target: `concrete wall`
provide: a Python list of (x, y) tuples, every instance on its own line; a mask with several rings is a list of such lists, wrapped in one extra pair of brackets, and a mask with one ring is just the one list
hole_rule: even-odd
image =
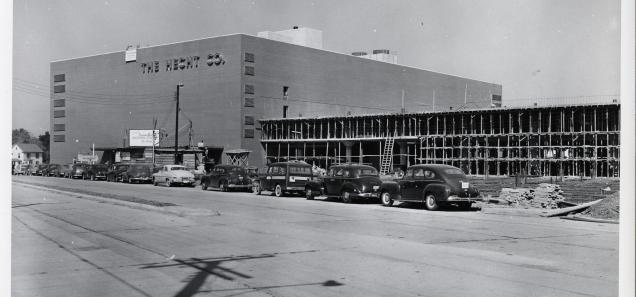
[[(55, 74), (66, 74), (66, 93), (52, 94), (52, 99), (67, 98), (65, 108), (54, 108), (51, 101), (51, 132), (55, 123), (66, 123), (66, 131), (52, 133), (66, 136), (66, 142), (55, 142), (52, 135), (51, 146), (51, 163), (68, 163), (80, 152), (88, 152), (93, 142), (97, 148), (127, 145), (126, 129), (152, 129), (154, 116), (158, 121), (158, 127), (166, 130), (169, 135), (160, 145), (174, 146), (175, 93), (177, 84), (182, 81), (184, 85), (180, 90), (180, 107), (183, 112), (180, 116), (179, 127), (187, 126), (189, 117), (193, 122), (194, 144), (202, 140), (205, 144), (239, 149), (241, 128), (238, 124), (240, 120), (241, 94), (241, 72), (240, 37), (236, 35), (161, 46), (137, 49), (137, 62), (124, 63), (124, 51), (115, 53), (51, 63), (51, 86)], [(166, 71), (166, 60), (191, 56), (200, 56), (197, 67)], [(207, 66), (207, 55), (221, 53), (226, 64)], [(159, 61), (159, 72), (145, 72), (141, 64)], [(179, 132), (180, 146), (188, 143), (188, 130), (184, 129)], [(53, 118), (53, 110), (66, 109), (65, 118)]]

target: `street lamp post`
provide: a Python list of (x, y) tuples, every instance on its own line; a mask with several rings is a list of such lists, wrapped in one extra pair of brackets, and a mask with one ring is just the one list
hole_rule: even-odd
[(183, 88), (183, 84), (184, 83), (180, 82), (177, 84), (176, 101), (176, 105), (175, 130), (175, 134), (174, 155), (174, 163), (177, 164), (178, 148), (178, 134), (179, 108), (179, 91), (182, 86)]

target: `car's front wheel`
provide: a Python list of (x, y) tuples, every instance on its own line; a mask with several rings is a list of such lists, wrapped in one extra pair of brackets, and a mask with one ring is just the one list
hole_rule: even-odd
[(314, 200), (315, 195), (310, 187), (307, 187), (305, 190), (305, 196), (307, 200)]
[(393, 200), (389, 192), (382, 192), (381, 197), (381, 201), (383, 205), (384, 206), (388, 206), (386, 207), (392, 206), (394, 201)]
[(172, 185), (170, 179), (166, 179), (166, 185), (167, 187), (171, 187)]
[(154, 177), (152, 181), (152, 182), (154, 186), (158, 186), (158, 182)]
[(351, 193), (347, 191), (343, 191), (341, 194), (341, 198), (344, 203), (350, 203), (352, 202), (352, 198), (350, 194)]
[(254, 182), (252, 186), (252, 192), (257, 195), (261, 195), (262, 191), (260, 184), (260, 182)]
[(219, 186), (220, 186), (220, 190), (223, 192), (228, 192), (228, 186), (227, 181), (222, 181), (224, 182), (221, 182)]
[(433, 211), (438, 210), (439, 208), (439, 206), (436, 200), (436, 198), (434, 194), (432, 193), (427, 193), (425, 196), (425, 205), (426, 209)]
[(274, 191), (274, 195), (277, 197), (282, 197), (283, 193), (282, 186), (281, 188), (280, 184), (277, 184)]
[(201, 185), (202, 190), (207, 190), (208, 186), (207, 182), (202, 182)]

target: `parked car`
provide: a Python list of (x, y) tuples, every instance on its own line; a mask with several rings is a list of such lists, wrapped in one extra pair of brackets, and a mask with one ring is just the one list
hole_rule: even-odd
[(61, 177), (61, 170), (62, 166), (59, 164), (49, 164), (48, 168), (47, 169), (47, 176)]
[(62, 165), (60, 171), (61, 176), (65, 178), (71, 178), (72, 173), (74, 164), (64, 164), (66, 165)]
[(320, 194), (330, 196), (337, 196), (341, 198), (344, 203), (351, 203), (356, 198), (377, 199), (381, 196), (379, 190), (382, 183), (379, 177), (378, 171), (372, 166), (356, 164), (344, 164), (342, 165), (335, 165), (330, 167), (326, 175), (321, 180), (308, 182), (305, 193), (307, 199), (314, 199), (315, 195)]
[(106, 176), (106, 180), (108, 181), (115, 182), (122, 181), (122, 174), (128, 170), (129, 164), (113, 164), (107, 172)]
[(423, 203), (428, 210), (438, 210), (440, 206), (455, 204), (463, 208), (470, 208), (472, 203), (481, 200), (479, 190), (471, 185), (468, 179), (462, 170), (453, 166), (437, 164), (428, 164), (424, 165), (416, 165), (409, 167), (403, 177), (390, 182), (384, 182), (381, 186), (381, 200), (383, 205), (387, 206), (391, 206), (394, 201), (418, 202)]
[(127, 167), (126, 171), (121, 172), (121, 178), (122, 182), (126, 182), (131, 183), (135, 182), (140, 183), (148, 183), (152, 182), (153, 169), (153, 165), (137, 164), (132, 164)]
[(201, 189), (206, 190), (210, 187), (219, 189), (224, 192), (233, 189), (251, 190), (252, 186), (252, 182), (248, 175), (247, 171), (242, 167), (234, 165), (216, 165), (211, 171), (211, 172), (201, 177)]
[(173, 185), (181, 185), (194, 186), (195, 179), (193, 174), (187, 170), (187, 168), (181, 165), (163, 165), (159, 171), (153, 174), (153, 184), (156, 186), (162, 183), (169, 187)]
[(83, 179), (98, 180), (106, 180), (106, 176), (108, 171), (108, 166), (103, 164), (93, 164), (91, 165), (87, 165), (85, 168), (83, 175)]
[(45, 176), (49, 174), (47, 173), (48, 165), (49, 164), (42, 164), (37, 167), (38, 168), (34, 171), (33, 175)]
[(281, 162), (269, 164), (265, 173), (259, 175), (258, 179), (253, 182), (253, 192), (259, 195), (264, 191), (273, 191), (274, 195), (278, 197), (283, 196), (285, 192), (295, 192), (305, 195), (305, 191), (307, 182), (313, 179), (312, 166), (306, 162), (298, 161), (290, 161), (288, 162)]
[(29, 169), (29, 164), (16, 164), (14, 167), (13, 175), (28, 175)]
[(86, 170), (87, 164), (74, 164), (71, 171), (70, 176), (72, 179), (79, 178), (85, 179), (85, 174), (84, 174)]

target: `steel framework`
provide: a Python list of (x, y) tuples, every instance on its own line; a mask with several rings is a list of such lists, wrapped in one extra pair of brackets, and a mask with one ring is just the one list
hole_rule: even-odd
[(518, 174), (552, 176), (595, 176), (619, 177), (620, 139), (620, 103), (596, 105), (575, 105), (523, 108), (505, 108), (397, 114), (356, 115), (358, 116), (259, 120), (262, 130), (261, 139), (268, 161), (301, 159), (325, 168), (335, 163), (352, 162), (370, 164), (379, 169), (386, 141), (394, 138), (392, 162), (394, 166), (404, 167), (420, 163), (443, 163), (461, 168), (469, 175), (514, 175)]

